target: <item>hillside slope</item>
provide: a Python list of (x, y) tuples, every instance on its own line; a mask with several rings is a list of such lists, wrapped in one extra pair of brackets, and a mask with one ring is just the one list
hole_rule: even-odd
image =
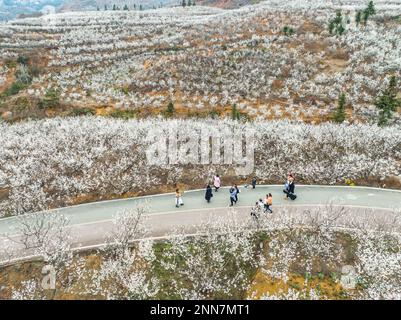
[[(391, 75), (401, 77), (401, 3), (387, 0), (376, 1), (376, 13), (365, 25), (355, 22), (356, 11), (366, 8), (364, 0), (334, 1), (286, 1), (271, 0), (256, 5), (230, 10), (200, 6), (181, 8), (167, 8), (143, 11), (110, 11), (65, 13), (15, 21), (0, 26), (0, 74), (3, 78), (3, 96), (0, 102), (0, 110), (13, 119), (85, 112), (107, 114), (118, 110), (141, 116), (159, 115), (171, 101), (178, 116), (223, 116), (232, 114), (233, 105), (244, 117), (266, 119), (282, 118), (319, 122), (330, 119), (342, 92), (346, 95), (346, 114), (349, 121), (371, 121), (377, 114), (374, 104), (377, 95), (388, 83)], [(36, 71), (28, 85), (12, 82), (23, 70), (23, 65), (18, 64), (18, 56)], [(338, 9), (342, 10), (345, 32), (341, 35), (329, 33), (328, 26)]]

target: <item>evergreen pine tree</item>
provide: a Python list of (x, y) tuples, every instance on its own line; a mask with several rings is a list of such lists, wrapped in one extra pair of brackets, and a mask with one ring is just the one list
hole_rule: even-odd
[(362, 13), (363, 12), (359, 11), (356, 13), (355, 20), (357, 27), (360, 23), (362, 19)]
[(123, 10), (128, 11), (129, 9), (126, 3), (123, 8)]
[(346, 116), (345, 109), (346, 101), (346, 97), (344, 93), (341, 93), (338, 100), (338, 106), (333, 118), (335, 122), (341, 123), (345, 120)]
[(369, 18), (369, 11), (368, 13), (367, 9), (365, 9), (362, 14), (362, 18), (364, 26), (368, 25), (367, 24), (367, 22)]
[(341, 23), (337, 28), (337, 32), (340, 36), (341, 35), (345, 32), (345, 29), (343, 25)]
[(186, 5), (186, 0), (182, 0), (182, 7), (185, 7)]
[(235, 103), (232, 107), (231, 114), (232, 119), (235, 120), (239, 120), (240, 118), (240, 114), (237, 108), (237, 106)]
[(174, 104), (170, 101), (165, 111), (165, 116), (170, 117), (174, 115), (175, 111)]
[(367, 12), (369, 16), (372, 16), (376, 14), (376, 12), (373, 1), (370, 1), (366, 9), (366, 13)]
[(336, 13), (336, 14), (335, 18), (329, 21), (329, 31), (331, 35), (336, 34), (342, 35), (346, 30), (343, 24), (343, 18), (342, 13), (339, 9)]
[(336, 17), (334, 19), (334, 23), (337, 25), (342, 23), (342, 12), (339, 10), (337, 10), (336, 13)]
[(390, 78), (390, 82), (387, 88), (383, 90), (377, 98), (375, 102), (375, 106), (379, 109), (379, 113), (378, 126), (385, 126), (388, 124), (397, 108), (401, 106), (401, 100), (397, 98), (397, 84), (396, 78), (394, 75)]
[(334, 32), (335, 28), (335, 24), (333, 20), (329, 22), (329, 32), (331, 36)]
[(370, 16), (372, 16), (376, 14), (376, 9), (375, 9), (373, 1), (370, 1), (368, 5), (363, 11), (362, 16), (363, 24), (366, 26), (368, 20)]

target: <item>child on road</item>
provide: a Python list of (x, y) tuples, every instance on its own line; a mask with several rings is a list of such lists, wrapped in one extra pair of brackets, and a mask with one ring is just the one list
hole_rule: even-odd
[(251, 217), (252, 217), (257, 220), (258, 220), (258, 219), (260, 215), (260, 208), (261, 210), (259, 203), (260, 202), (256, 202), (255, 206), (251, 208)]
[(175, 194), (175, 204), (177, 208), (184, 205), (182, 197), (182, 195), (177, 187)]

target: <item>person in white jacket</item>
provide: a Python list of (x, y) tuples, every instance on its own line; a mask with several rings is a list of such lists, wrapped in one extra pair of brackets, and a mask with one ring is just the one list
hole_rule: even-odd
[(218, 192), (218, 190), (221, 186), (221, 181), (219, 175), (215, 175), (213, 178), (213, 183), (215, 188), (215, 192)]

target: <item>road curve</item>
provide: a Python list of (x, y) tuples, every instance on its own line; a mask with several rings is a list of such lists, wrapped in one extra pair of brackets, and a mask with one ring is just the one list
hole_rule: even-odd
[[(159, 237), (167, 234), (176, 227), (185, 227), (189, 230), (196, 232), (196, 226), (205, 221), (211, 216), (226, 215), (229, 199), (229, 193), (227, 187), (215, 192), (211, 202), (207, 203), (204, 198), (204, 190), (185, 191), (183, 198), (185, 203), (183, 207), (175, 208), (174, 199), (174, 194), (165, 194), (91, 203), (62, 208), (56, 210), (67, 217), (74, 239), (73, 248), (79, 248), (97, 245), (103, 243), (107, 234), (111, 230), (113, 217), (124, 209), (128, 209), (146, 201), (150, 208), (150, 212), (146, 223), (151, 231), (151, 236)], [(298, 197), (295, 201), (284, 200), (283, 187), (276, 185), (258, 186), (254, 190), (240, 185), (240, 191), (238, 205), (238, 217), (248, 216), (249, 209), (259, 198), (263, 198), (268, 192), (273, 194), (273, 209), (276, 213), (280, 208), (285, 207), (294, 210), (301, 208), (308, 208), (330, 204), (354, 208), (356, 214), (364, 214), (365, 208), (374, 208), (378, 213), (382, 214), (396, 208), (401, 208), (401, 191), (364, 187), (320, 186), (312, 186), (298, 185), (295, 190)], [(6, 234), (10, 237), (18, 237), (18, 220), (14, 217), (0, 219), (0, 248), (9, 245), (13, 245), (8, 238), (1, 236)]]
[[(254, 189), (240, 186), (239, 200), (237, 206), (244, 207), (252, 206), (259, 198), (263, 198), (268, 192), (273, 194), (273, 205), (283, 206), (324, 205), (330, 203), (337, 205), (386, 209), (401, 208), (401, 190), (395, 190), (364, 187), (322, 186), (298, 185), (295, 190), (298, 197), (295, 201), (285, 200), (281, 185), (262, 185)], [(140, 203), (146, 202), (150, 208), (150, 214), (167, 214), (173, 218), (175, 212), (225, 208), (229, 206), (229, 198), (228, 187), (224, 187), (217, 192), (213, 192), (214, 196), (209, 204), (204, 199), (204, 190), (196, 190), (186, 191), (183, 196), (185, 206), (175, 209), (173, 193), (123, 199), (95, 202), (66, 207), (52, 210), (59, 212), (68, 218), (71, 225), (78, 225), (110, 220), (122, 210), (131, 208)], [(11, 235), (17, 232), (18, 220), (14, 217), (0, 219), (0, 234), (7, 234)]]

